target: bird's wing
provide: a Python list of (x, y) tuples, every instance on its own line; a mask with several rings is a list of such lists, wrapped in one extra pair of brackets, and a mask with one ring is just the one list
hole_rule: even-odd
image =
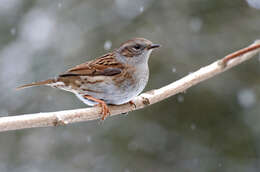
[(77, 76), (102, 76), (100, 75), (107, 76), (112, 76), (120, 74), (124, 68), (124, 65), (116, 60), (113, 53), (109, 53), (105, 55), (93, 60), (76, 66), (70, 69), (63, 74), (59, 75), (60, 77)]

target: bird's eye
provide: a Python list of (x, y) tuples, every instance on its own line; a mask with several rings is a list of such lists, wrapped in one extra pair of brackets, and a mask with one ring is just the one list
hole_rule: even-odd
[(142, 48), (141, 45), (137, 44), (133, 46), (133, 49), (136, 50), (140, 50)]

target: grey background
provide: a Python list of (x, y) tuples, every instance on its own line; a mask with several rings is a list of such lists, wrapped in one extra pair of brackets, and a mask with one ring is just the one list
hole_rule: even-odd
[[(234, 1), (220, 0), (140, 0), (106, 0), (100, 1), (70, 0), (0, 0), (0, 115), (3, 116), (81, 108), (87, 107), (70, 93), (46, 87), (33, 88), (15, 92), (15, 87), (22, 84), (53, 77), (69, 68), (103, 54), (117, 47), (124, 41), (134, 37), (144, 37), (164, 46), (153, 53), (150, 62), (151, 75), (146, 90), (158, 88), (182, 77), (222, 57), (259, 39), (260, 29), (260, 6), (258, 0), (238, 0)], [(32, 129), (0, 133), (0, 172), (35, 172), (52, 171), (56, 172), (71, 171), (81, 172), (86, 171), (127, 172), (150, 171), (156, 172), (167, 171), (189, 172), (240, 171), (254, 172), (259, 171), (260, 135), (260, 90), (259, 86), (260, 58), (257, 57), (227, 72), (193, 87), (186, 92), (170, 98), (147, 108), (124, 115), (109, 118), (101, 125), (96, 121), (73, 124), (68, 126)]]

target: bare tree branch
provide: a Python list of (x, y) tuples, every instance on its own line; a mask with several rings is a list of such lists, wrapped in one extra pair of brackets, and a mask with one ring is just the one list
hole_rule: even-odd
[[(159, 89), (152, 90), (142, 94), (133, 100), (134, 105), (130, 103), (118, 106), (109, 106), (110, 111), (112, 116), (143, 108), (147, 106), (158, 102), (176, 94), (185, 91), (189, 88), (199, 83), (212, 77), (229, 69), (251, 58), (260, 52), (260, 39), (248, 47), (235, 52), (227, 56), (222, 59), (217, 61), (194, 72), (170, 84)], [(101, 107), (92, 107), (88, 108), (53, 112), (21, 115), (5, 117), (0, 118), (0, 132), (14, 130), (29, 128), (40, 127), (63, 125), (71, 123), (100, 119)]]

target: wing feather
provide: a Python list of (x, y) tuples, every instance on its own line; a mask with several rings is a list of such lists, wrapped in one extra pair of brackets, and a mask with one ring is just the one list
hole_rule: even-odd
[(102, 76), (100, 75), (107, 76), (113, 76), (121, 73), (125, 66), (121, 63), (116, 60), (113, 53), (109, 53), (105, 55), (94, 60), (78, 65), (70, 69), (66, 72), (63, 74), (59, 75), (60, 77), (77, 76)]

